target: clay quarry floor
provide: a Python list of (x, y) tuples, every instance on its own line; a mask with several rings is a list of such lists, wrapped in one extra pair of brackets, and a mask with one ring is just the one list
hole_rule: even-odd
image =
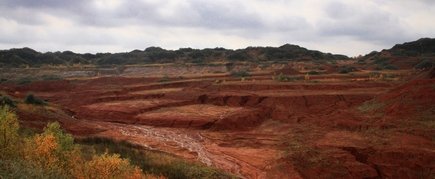
[[(192, 161), (196, 161), (225, 170), (243, 178), (369, 178), (396, 177), (399, 173), (411, 178), (415, 176), (411, 171), (420, 171), (421, 177), (432, 176), (435, 163), (433, 162), (435, 150), (433, 141), (423, 137), (393, 130), (387, 124), (381, 131), (375, 118), (357, 110), (358, 106), (380, 94), (392, 89), (400, 82), (388, 81), (358, 81), (348, 77), (341, 79), (336, 77), (332, 80), (307, 81), (279, 82), (263, 78), (242, 81), (228, 77), (228, 82), (217, 82), (212, 79), (174, 80), (159, 83), (156, 79), (107, 77), (96, 79), (53, 82), (38, 82), (24, 86), (4, 87), (3, 90), (9, 91), (17, 96), (22, 96), (30, 91), (54, 104), (62, 107), (70, 118), (61, 120), (64, 127), (77, 136), (101, 136), (124, 140), (152, 149), (167, 152)], [(406, 163), (417, 160), (410, 170)], [(394, 135), (384, 135), (389, 132)], [(392, 170), (404, 170), (398, 172)]]

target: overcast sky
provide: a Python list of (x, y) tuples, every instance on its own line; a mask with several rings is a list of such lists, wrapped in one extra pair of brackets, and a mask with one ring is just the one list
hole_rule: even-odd
[(353, 56), (391, 47), (395, 44), (416, 40), (422, 37), (435, 37), (435, 0), (0, 0), (0, 49), (28, 47), (41, 51), (59, 51), (70, 50), (76, 52), (122, 52), (154, 46), (158, 46), (168, 49), (177, 49), (181, 47), (204, 48), (222, 47), (235, 49), (250, 46), (278, 46), (288, 43), (326, 52), (337, 53)]

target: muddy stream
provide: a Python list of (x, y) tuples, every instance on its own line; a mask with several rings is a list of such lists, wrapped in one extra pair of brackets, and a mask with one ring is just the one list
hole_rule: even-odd
[(223, 151), (216, 150), (215, 147), (212, 152), (208, 148), (212, 142), (201, 134), (203, 131), (168, 128), (160, 128), (142, 125), (134, 125), (105, 122), (97, 122), (99, 126), (103, 126), (109, 130), (99, 135), (125, 139), (132, 143), (139, 145), (152, 150), (157, 150), (178, 155), (180, 151), (186, 150), (191, 154), (195, 154), (196, 160), (201, 162), (208, 166), (212, 166), (232, 173), (242, 178), (252, 178), (251, 174), (254, 173), (254, 178), (264, 178), (264, 172), (260, 169), (250, 164), (235, 157), (235, 156)]

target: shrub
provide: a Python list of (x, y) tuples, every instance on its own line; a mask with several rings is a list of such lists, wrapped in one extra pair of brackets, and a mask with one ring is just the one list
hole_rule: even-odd
[(111, 154), (95, 155), (91, 152), (90, 160), (86, 158), (81, 151), (81, 147), (73, 143), (72, 135), (64, 133), (57, 122), (48, 124), (43, 133), (25, 138), (19, 135), (19, 124), (16, 115), (6, 107), (0, 107), (0, 178), (93, 178), (97, 179), (104, 178), (159, 178), (151, 175), (144, 175), (139, 168), (130, 164), (129, 160), (121, 158), (119, 154)]
[(381, 63), (378, 63), (376, 68), (374, 69), (377, 70), (395, 70), (399, 69), (395, 66), (391, 64), (386, 61), (385, 61)]
[(374, 69), (379, 70), (385, 70), (383, 69), (390, 70), (395, 70), (399, 69), (395, 66), (391, 64), (390, 63), (387, 58), (382, 57), (378, 57), (376, 58), (375, 59), (374, 64), (375, 64), (378, 66)]
[(383, 66), (384, 69), (391, 70), (395, 70), (399, 69), (395, 66), (390, 64), (387, 64)]
[(366, 64), (365, 60), (363, 59), (361, 59), (356, 62), (359, 64)]
[(319, 75), (320, 73), (316, 71), (309, 71), (308, 74), (311, 75)]
[(47, 81), (52, 81), (63, 80), (63, 78), (59, 76), (55, 75), (44, 75), (40, 78), (42, 78), (42, 80)]
[(427, 59), (422, 61), (413, 67), (416, 69), (429, 69), (433, 67), (434, 66), (435, 66), (434, 62), (431, 61)]
[(0, 107), (4, 106), (15, 107), (16, 107), (16, 102), (13, 100), (8, 96), (0, 96)]
[(4, 78), (0, 78), (0, 83), (2, 83), (8, 81), (8, 79)]
[(382, 57), (375, 57), (374, 59), (374, 63), (377, 64), (383, 64), (388, 63), (388, 58)]
[(276, 80), (280, 82), (286, 82), (291, 81), (302, 80), (302, 77), (294, 76), (295, 77), (284, 75), (281, 73), (279, 75), (275, 77), (275, 81)]
[(36, 97), (32, 94), (28, 94), (25, 98), (24, 102), (28, 104), (41, 105), (45, 105), (46, 103), (45, 101)]
[(342, 74), (344, 74), (352, 72), (356, 70), (354, 67), (344, 66), (343, 66), (339, 68), (338, 72)]
[(118, 153), (123, 158), (129, 159), (132, 164), (141, 168), (144, 172), (156, 175), (162, 175), (168, 178), (177, 178), (181, 179), (186, 178), (232, 178), (231, 176), (220, 171), (207, 167), (193, 163), (187, 162), (177, 158), (157, 152), (142, 150), (140, 150), (140, 146), (134, 145), (124, 141), (116, 141), (106, 138), (93, 137), (91, 138), (85, 138), (78, 141), (85, 148), (87, 147), (99, 154), (112, 153)]
[(170, 79), (168, 75), (164, 75), (159, 81), (160, 82), (169, 82), (170, 80)]
[(3, 107), (0, 107), (0, 137), (0, 161), (6, 158), (10, 158), (18, 155), (17, 151), (19, 142), (19, 138), (18, 134), (19, 124), (16, 115), (12, 112), (11, 112), (7, 106)]
[(18, 79), (16, 83), (20, 85), (22, 85), (29, 84), (33, 82), (33, 79), (28, 77), (24, 77), (19, 79)]
[(384, 108), (385, 104), (377, 101), (375, 100), (370, 100), (365, 102), (361, 105), (357, 107), (360, 112), (365, 112), (363, 113), (375, 111), (380, 109)]
[(244, 70), (239, 70), (241, 71), (235, 71), (231, 72), (231, 76), (236, 77), (247, 77), (251, 76), (248, 71)]
[(106, 153), (98, 156), (94, 156), (92, 160), (85, 163), (86, 167), (83, 174), (83, 178), (88, 178), (103, 179), (110, 178), (142, 178), (142, 171), (138, 167), (134, 167), (130, 164), (129, 160), (120, 158), (120, 155), (116, 154), (110, 155)]
[(250, 59), (250, 57), (248, 53), (244, 51), (240, 50), (236, 50), (238, 51), (235, 51), (231, 53), (227, 56), (228, 59), (234, 61), (245, 61)]

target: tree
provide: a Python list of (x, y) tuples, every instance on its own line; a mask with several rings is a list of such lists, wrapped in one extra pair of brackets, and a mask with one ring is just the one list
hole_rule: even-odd
[(20, 142), (20, 139), (18, 134), (19, 124), (16, 116), (15, 113), (11, 112), (7, 106), (3, 106), (5, 107), (0, 107), (0, 159), (3, 159), (17, 156), (18, 154), (17, 150), (19, 146)]
[(57, 122), (52, 122), (54, 123), (49, 123), (45, 129), (44, 130), (43, 135), (53, 135), (56, 139), (56, 141), (59, 145), (59, 150), (62, 151), (69, 151), (73, 149), (74, 145), (74, 140), (72, 136), (72, 135), (66, 133), (60, 128), (60, 124)]
[(132, 166), (129, 161), (130, 160), (120, 158), (120, 154), (114, 154), (110, 155), (106, 153), (99, 156), (94, 156), (92, 160), (86, 163), (86, 167), (87, 169), (83, 177), (86, 178), (104, 179), (107, 178), (128, 178), (132, 179), (139, 178), (144, 178), (141, 170), (137, 167)]
[(29, 161), (33, 167), (39, 167), (45, 170), (51, 171), (56, 170), (60, 170), (59, 164), (59, 160), (56, 154), (56, 150), (58, 147), (55, 136), (50, 134), (48, 135), (37, 135), (32, 138), (26, 140), (26, 146), (24, 150), (25, 155), (24, 156), (25, 160)]

